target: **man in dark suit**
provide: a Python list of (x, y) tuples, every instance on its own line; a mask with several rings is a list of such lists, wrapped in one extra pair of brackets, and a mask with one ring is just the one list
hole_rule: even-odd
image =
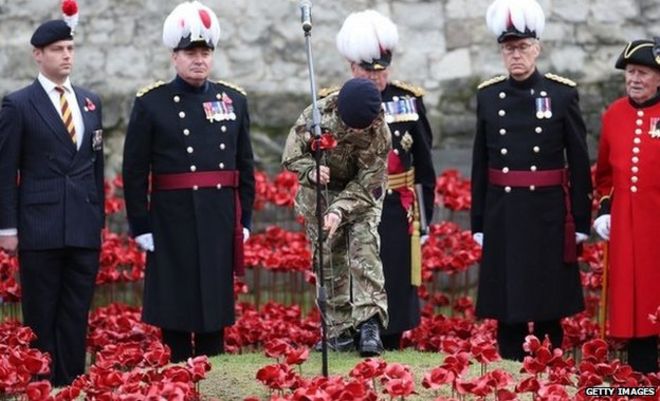
[(101, 102), (94, 93), (72, 85), (69, 78), (74, 60), (73, 28), (61, 20), (52, 20), (40, 25), (32, 35), (33, 55), (40, 72), (34, 83), (5, 97), (0, 112), (0, 247), (11, 252), (18, 250), (24, 322), (38, 335), (34, 346), (52, 355), (51, 380), (55, 386), (67, 385), (85, 370), (85, 344), (88, 314), (98, 268), (102, 229), (104, 222), (104, 195)]
[[(171, 349), (173, 362), (183, 361), (194, 355), (215, 355), (223, 352), (223, 328), (234, 323), (233, 272), (242, 273), (243, 241), (249, 234), (254, 193), (253, 157), (249, 134), (249, 117), (245, 91), (231, 84), (209, 80), (215, 48), (219, 39), (220, 27), (213, 11), (197, 2), (185, 2), (176, 7), (165, 21), (163, 29), (164, 44), (170, 49), (176, 76), (170, 83), (158, 82), (138, 92), (131, 115), (124, 149), (123, 172), (127, 213), (132, 234), (140, 246), (148, 251), (145, 281), (143, 321), (162, 328), (163, 340)], [(151, 175), (151, 194), (148, 186)]]
[[(481, 84), (477, 96), (477, 124), (472, 165), (472, 196), (471, 227), (475, 240), (483, 246), (476, 311), (477, 317), (498, 319), (497, 340), (501, 356), (506, 359), (522, 360), (524, 356), (522, 345), (528, 332), (528, 322), (534, 322), (533, 333), (542, 340), (547, 334), (554, 347), (561, 347), (563, 335), (560, 319), (582, 311), (584, 304), (577, 260), (577, 243), (588, 239), (591, 207), (591, 178), (585, 126), (580, 112), (578, 92), (573, 81), (551, 74), (542, 75), (536, 68), (536, 62), (541, 50), (539, 40), (544, 24), (544, 13), (536, 1), (514, 2), (496, 0), (487, 12), (488, 25), (498, 38), (501, 53), (508, 75), (493, 78)], [(524, 17), (511, 19), (511, 15)]]

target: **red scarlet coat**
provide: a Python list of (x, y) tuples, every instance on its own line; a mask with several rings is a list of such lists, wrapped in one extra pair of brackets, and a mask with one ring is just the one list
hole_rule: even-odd
[(597, 164), (596, 183), (599, 194), (605, 198), (611, 194), (611, 225), (609, 255), (608, 301), (610, 332), (611, 336), (625, 338), (652, 336), (660, 333), (660, 326), (649, 321), (648, 316), (660, 306), (660, 184), (660, 137), (655, 138), (649, 133), (657, 127), (660, 135), (660, 95), (654, 99), (642, 105), (635, 105), (627, 98), (618, 99), (607, 109), (602, 118), (602, 130)]

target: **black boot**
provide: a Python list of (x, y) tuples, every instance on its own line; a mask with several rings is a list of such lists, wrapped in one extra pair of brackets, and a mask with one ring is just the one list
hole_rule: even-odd
[[(354, 350), (355, 348), (353, 337), (350, 333), (343, 332), (339, 336), (327, 339), (327, 346), (329, 351), (344, 352), (349, 352)], [(318, 352), (322, 352), (322, 341), (320, 340), (314, 345), (314, 351)]]
[(378, 317), (373, 316), (359, 326), (360, 331), (360, 335), (359, 350), (360, 356), (365, 357), (379, 356), (383, 351), (383, 345), (380, 338), (380, 323)]

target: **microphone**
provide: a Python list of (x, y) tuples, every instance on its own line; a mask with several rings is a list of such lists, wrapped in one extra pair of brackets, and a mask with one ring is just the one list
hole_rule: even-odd
[(299, 5), (301, 12), (301, 18), (302, 28), (304, 32), (310, 32), (312, 28), (312, 24), (311, 9), (312, 5), (310, 0), (302, 0)]

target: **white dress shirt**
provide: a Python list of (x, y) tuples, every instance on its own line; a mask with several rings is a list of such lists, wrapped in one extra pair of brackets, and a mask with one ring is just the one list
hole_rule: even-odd
[[(83, 140), (84, 124), (81, 111), (69, 78), (67, 78), (65, 82), (61, 85), (65, 90), (65, 95), (72, 113), (73, 120), (75, 128), (76, 143), (77, 149), (79, 149)], [(38, 74), (38, 80), (44, 89), (58, 113), (61, 117), (60, 93), (55, 89), (58, 85), (51, 81), (42, 74)]]

